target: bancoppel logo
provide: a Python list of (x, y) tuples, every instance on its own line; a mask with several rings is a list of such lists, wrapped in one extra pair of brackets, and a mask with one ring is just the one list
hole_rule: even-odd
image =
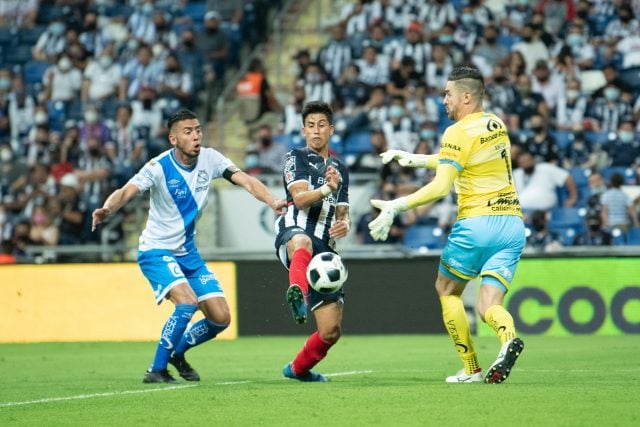
[(173, 188), (174, 188), (180, 185), (180, 180), (174, 178), (174, 179), (169, 180), (167, 184), (168, 184), (168, 187)]
[(200, 184), (206, 184), (210, 181), (209, 176), (207, 172), (203, 170), (199, 170), (197, 176), (197, 183)]

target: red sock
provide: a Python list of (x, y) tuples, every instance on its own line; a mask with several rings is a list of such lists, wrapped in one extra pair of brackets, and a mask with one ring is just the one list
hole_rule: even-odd
[(304, 294), (308, 295), (308, 283), (306, 273), (307, 268), (312, 258), (311, 252), (304, 248), (300, 248), (295, 250), (292, 256), (289, 269), (289, 281), (290, 285), (295, 284), (299, 285)]
[(320, 337), (317, 331), (308, 338), (303, 347), (294, 360), (293, 359), (292, 366), (293, 372), (297, 375), (304, 375), (308, 373), (311, 368), (312, 368), (324, 358), (333, 344), (323, 341)]

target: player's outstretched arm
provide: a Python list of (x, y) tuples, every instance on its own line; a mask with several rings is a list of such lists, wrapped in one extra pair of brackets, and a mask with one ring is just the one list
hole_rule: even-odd
[(257, 199), (271, 207), (274, 212), (279, 215), (283, 213), (286, 207), (286, 200), (282, 199), (277, 199), (261, 181), (254, 177), (249, 175), (242, 171), (238, 171), (231, 176), (233, 183), (241, 186), (248, 192)]
[(436, 169), (438, 165), (438, 155), (436, 154), (429, 155), (421, 154), (415, 154), (400, 150), (392, 149), (379, 154), (384, 165), (396, 159), (400, 165), (404, 167), (412, 167), (417, 168), (419, 167), (432, 169)]
[(94, 210), (92, 214), (92, 231), (95, 231), (96, 227), (107, 219), (108, 216), (116, 212), (126, 204), (131, 199), (139, 193), (138, 189), (134, 184), (128, 183), (122, 187), (114, 191), (107, 199), (102, 207)]

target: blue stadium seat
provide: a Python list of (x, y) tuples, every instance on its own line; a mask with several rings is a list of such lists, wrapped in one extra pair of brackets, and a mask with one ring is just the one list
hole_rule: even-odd
[(619, 79), (633, 90), (636, 91), (640, 91), (640, 67), (634, 67), (619, 71)]
[(573, 227), (566, 227), (564, 228), (550, 229), (551, 232), (557, 233), (563, 246), (573, 246), (573, 243), (576, 237), (576, 236), (582, 231)]
[(589, 131), (584, 133), (585, 140), (593, 144), (604, 146), (608, 144), (609, 140), (609, 133), (605, 131)]
[(344, 148), (342, 136), (335, 134), (333, 135), (332, 135), (329, 141), (329, 146), (330, 150), (331, 150), (338, 155), (339, 155), (343, 154)]
[(560, 150), (564, 150), (572, 144), (574, 140), (574, 136), (572, 132), (568, 131), (550, 131), (550, 135), (556, 140), (557, 144), (557, 148)]
[(635, 227), (630, 229), (629, 229), (626, 234), (626, 244), (632, 246), (640, 246), (640, 227)]
[(16, 30), (10, 28), (5, 26), (0, 26), (0, 46), (6, 47), (10, 46), (14, 46), (18, 43), (18, 39), (16, 36)]
[(431, 249), (443, 249), (445, 242), (445, 234), (443, 229), (437, 226), (427, 225), (415, 225), (407, 228), (405, 231), (403, 241), (403, 246), (414, 249), (426, 248)]
[(615, 246), (621, 246), (626, 245), (626, 236), (624, 231), (619, 228), (615, 228), (611, 230), (612, 240), (612, 244)]
[(586, 210), (583, 208), (570, 207), (572, 208), (562, 207), (552, 209), (549, 222), (549, 228), (553, 230), (560, 230), (566, 228), (572, 228), (577, 231), (582, 231), (585, 227), (585, 220)]
[(611, 176), (615, 173), (622, 175), (624, 179), (624, 185), (637, 185), (635, 172), (633, 169), (621, 166), (612, 166), (602, 169), (601, 173), (606, 183), (609, 183)]
[(50, 65), (48, 62), (44, 61), (30, 60), (24, 65), (23, 72), (23, 77), (27, 85), (32, 85), (37, 84), (42, 82), (43, 77), (46, 70)]
[(520, 41), (521, 39), (519, 36), (515, 35), (499, 35), (497, 41), (498, 44), (508, 48), (509, 50), (516, 43)]
[(35, 45), (40, 36), (45, 30), (44, 26), (39, 26), (37, 25), (31, 28), (23, 28), (19, 30), (18, 37), (21, 44)]
[(588, 199), (590, 195), (590, 189), (588, 183), (588, 177), (589, 171), (578, 167), (572, 167), (569, 171), (576, 184), (577, 189), (578, 193), (577, 207), (585, 207)]
[(183, 11), (184, 15), (191, 18), (194, 23), (198, 22), (202, 22), (207, 11), (207, 6), (206, 2), (188, 2), (185, 6)]
[(27, 45), (18, 45), (5, 49), (5, 55), (4, 60), (6, 64), (13, 65), (23, 65), (32, 59), (31, 47)]
[(363, 132), (359, 132), (348, 135), (344, 143), (344, 154), (353, 154), (368, 153), (372, 151), (371, 139), (371, 135), (369, 131), (365, 131)]

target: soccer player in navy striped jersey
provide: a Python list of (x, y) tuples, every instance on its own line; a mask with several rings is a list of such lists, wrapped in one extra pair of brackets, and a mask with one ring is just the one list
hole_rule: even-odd
[(289, 287), (286, 293), (286, 299), (296, 323), (304, 323), (307, 319), (307, 305), (313, 313), (318, 329), (311, 335), (293, 361), (285, 366), (283, 372), (286, 377), (303, 381), (326, 381), (326, 377), (310, 370), (325, 357), (328, 351), (340, 338), (344, 290), (330, 294), (320, 293), (309, 287), (306, 276), (306, 270), (313, 255), (323, 252), (335, 252), (335, 240), (344, 237), (350, 229), (348, 187), (349, 183), (348, 172), (344, 164), (329, 153), (329, 141), (334, 129), (332, 122), (333, 114), (329, 105), (323, 102), (314, 101), (304, 105), (302, 112), (303, 123), (302, 134), (306, 141), (306, 147), (289, 151), (284, 161), (283, 176), (288, 207), (287, 212), (279, 217), (276, 222), (277, 237), (275, 243), (277, 255), (289, 272)]
[[(207, 266), (195, 246), (195, 223), (206, 204), (211, 179), (222, 178), (242, 187), (257, 199), (267, 204), (279, 215), (286, 205), (285, 200), (277, 200), (259, 180), (242, 172), (230, 160), (214, 149), (202, 147), (202, 128), (196, 115), (188, 110), (179, 110), (168, 120), (169, 140), (173, 147), (151, 160), (121, 188), (113, 192), (101, 207), (93, 212), (93, 229), (121, 208), (134, 197), (150, 189), (150, 210), (146, 226), (139, 240), (138, 262), (143, 273), (152, 286), (157, 305), (166, 298), (175, 304), (175, 310), (164, 325), (152, 364), (143, 379), (143, 383), (177, 383), (167, 369), (168, 363), (172, 364), (183, 378), (189, 381), (197, 381), (201, 378), (183, 357), (188, 349), (214, 338), (229, 325), (231, 318), (223, 290), (215, 275)], [(186, 329), (196, 309), (201, 309), (205, 317)]]

